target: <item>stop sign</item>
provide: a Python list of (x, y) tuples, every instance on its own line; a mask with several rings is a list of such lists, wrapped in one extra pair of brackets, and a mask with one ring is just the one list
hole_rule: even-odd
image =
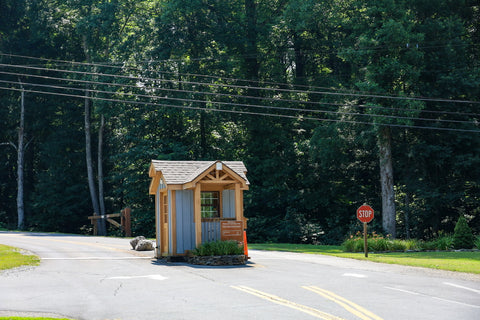
[(361, 205), (357, 210), (357, 218), (362, 222), (367, 223), (372, 221), (374, 217), (374, 211), (370, 206), (366, 205)]

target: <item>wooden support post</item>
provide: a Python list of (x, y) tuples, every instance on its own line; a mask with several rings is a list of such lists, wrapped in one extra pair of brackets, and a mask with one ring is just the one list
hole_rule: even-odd
[[(238, 221), (242, 221), (243, 224), (243, 210), (242, 196), (241, 185), (238, 183), (236, 183), (235, 186), (235, 219)], [(246, 228), (244, 227), (246, 226), (242, 226), (242, 229)]]
[(98, 230), (97, 223), (96, 219), (92, 219), (91, 222), (92, 220), (93, 228), (93, 235), (96, 236), (98, 235)]
[(367, 231), (367, 224), (368, 223), (364, 222), (364, 249), (365, 257), (368, 257), (368, 248)]
[(122, 226), (126, 237), (131, 237), (131, 209), (128, 207), (123, 210), (122, 211), (121, 219), (122, 223)]
[(202, 221), (201, 214), (201, 185), (197, 184), (194, 190), (194, 211), (195, 233), (195, 239), (196, 247), (197, 247), (201, 244), (202, 240), (202, 233), (201, 235), (202, 230), (201, 219)]

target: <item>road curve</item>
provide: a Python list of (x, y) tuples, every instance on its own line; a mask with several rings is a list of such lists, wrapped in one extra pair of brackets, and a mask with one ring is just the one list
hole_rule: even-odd
[(56, 314), (75, 319), (279, 319), (449, 319), (480, 319), (480, 276), (467, 274), (382, 264), (331, 257), (292, 253), (250, 251), (251, 261), (244, 267), (202, 267), (179, 263), (168, 263), (153, 259), (153, 252), (138, 252), (131, 250), (128, 239), (81, 236), (58, 234), (13, 232), (0, 232), (0, 243), (26, 249), (40, 256), (41, 266), (0, 272), (0, 315), (22, 312)]

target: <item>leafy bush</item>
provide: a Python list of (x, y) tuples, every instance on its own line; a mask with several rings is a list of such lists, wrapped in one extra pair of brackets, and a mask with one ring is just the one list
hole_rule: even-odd
[(474, 245), (474, 240), (472, 231), (468, 225), (467, 221), (463, 215), (461, 215), (458, 220), (454, 229), (453, 246), (456, 249), (471, 249)]
[[(374, 232), (372, 235), (368, 235), (367, 243), (369, 251), (375, 252), (388, 251), (397, 251), (416, 250), (420, 249), (420, 245), (418, 241), (413, 239), (409, 240), (395, 240), (383, 237), (382, 235), (379, 235)], [(343, 242), (342, 246), (344, 251), (349, 252), (364, 252), (364, 239), (362, 234), (359, 231), (355, 236), (351, 236)]]
[(476, 248), (479, 249), (480, 249), (480, 236), (477, 236), (474, 242)]
[(439, 250), (449, 250), (453, 247), (454, 237), (449, 235), (445, 235), (447, 236), (442, 236), (438, 238), (434, 241), (436, 244), (436, 249)]
[(228, 240), (230, 241), (220, 241), (210, 242), (202, 244), (198, 247), (192, 251), (192, 254), (198, 256), (209, 256), (232, 255), (241, 255), (244, 253), (243, 246), (239, 246), (236, 241)]

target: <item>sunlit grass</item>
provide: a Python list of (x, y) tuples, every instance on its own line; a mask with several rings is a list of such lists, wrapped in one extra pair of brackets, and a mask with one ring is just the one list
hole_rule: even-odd
[(369, 253), (367, 259), (363, 253), (359, 253), (343, 252), (341, 246), (310, 245), (300, 244), (281, 244), (267, 243), (265, 244), (249, 244), (249, 249), (296, 252), (314, 254), (319, 254), (377, 262), (429, 268), (461, 272), (480, 274), (480, 251), (469, 252), (463, 251), (459, 252), (451, 251), (419, 252), (407, 252), (377, 253)]
[(27, 265), (28, 266), (34, 266), (39, 264), (40, 260), (37, 256), (33, 255), (28, 255), (22, 254), (20, 249), (0, 244), (0, 270), (4, 270), (13, 268)]

